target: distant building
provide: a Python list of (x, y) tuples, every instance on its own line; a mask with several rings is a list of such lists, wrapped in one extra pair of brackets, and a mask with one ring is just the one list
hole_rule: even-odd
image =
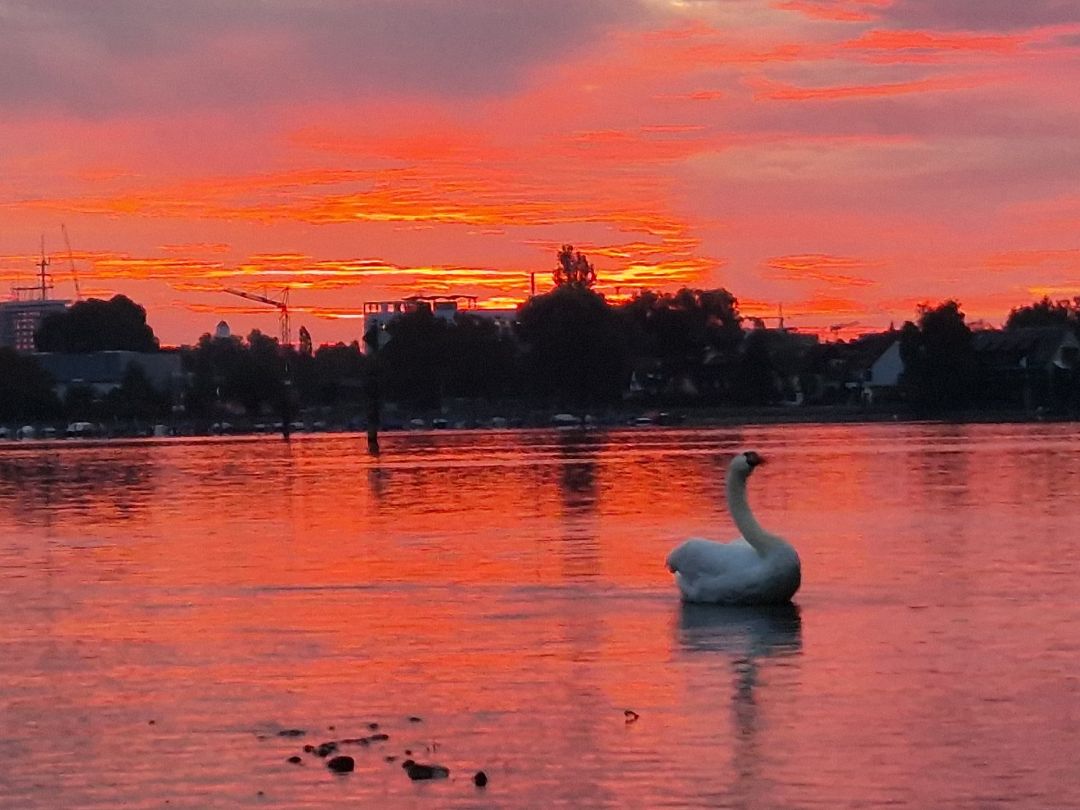
[(222, 320), (216, 325), (213, 335), (215, 339), (229, 339), (231, 336), (231, 331), (230, 327), (226, 321)]
[[(363, 304), (363, 335), (368, 335), (373, 328), (378, 328), (380, 348), (388, 341), (389, 337), (385, 330), (387, 325), (396, 318), (425, 308), (430, 310), (435, 317), (451, 322), (460, 313), (492, 320), (502, 327), (508, 329), (512, 327), (517, 315), (517, 309), (485, 309), (477, 306), (477, 297), (465, 295), (435, 296), (417, 296), (395, 300), (368, 302)], [(365, 343), (365, 352), (370, 351), (370, 347)]]
[(33, 356), (54, 381), (54, 391), (62, 400), (71, 388), (84, 387), (91, 389), (96, 396), (103, 396), (120, 387), (131, 366), (139, 368), (151, 386), (160, 392), (167, 392), (182, 384), (181, 355), (177, 352), (142, 353), (126, 351), (103, 351), (80, 354), (56, 353), (37, 353)]
[(892, 341), (874, 360), (868, 369), (865, 382), (870, 388), (894, 388), (898, 386), (904, 371), (904, 364), (900, 351), (900, 342), (898, 338)]
[(987, 399), (1021, 404), (1026, 408), (1063, 405), (1073, 397), (1080, 371), (1080, 342), (1070, 327), (1050, 326), (978, 331), (973, 333), (972, 344), (979, 365), (984, 395)]
[(47, 316), (66, 312), (68, 302), (61, 300), (47, 299), (45, 300), (12, 300), (0, 302), (0, 347), (8, 347), (24, 353), (33, 352), (35, 348), (34, 336)]

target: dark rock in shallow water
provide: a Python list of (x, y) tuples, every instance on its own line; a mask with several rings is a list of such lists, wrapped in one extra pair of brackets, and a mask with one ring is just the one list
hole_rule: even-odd
[(325, 757), (338, 750), (338, 743), (331, 741), (329, 742), (325, 742), (321, 744), (315, 749), (314, 753), (321, 757)]
[(410, 716), (407, 721), (414, 723), (418, 723), (422, 722), (422, 718), (421, 718), (417, 716)]
[(397, 759), (396, 755), (388, 755), (384, 757), (384, 760), (389, 763), (393, 762)]
[(379, 727), (379, 723), (375, 722), (370, 722), (367, 727), (371, 730), (377, 730)]
[(484, 771), (479, 771), (474, 775), (473, 780), (474, 784), (478, 787), (483, 787), (487, 785), (488, 781), (488, 777)]
[(624, 711), (625, 723), (633, 723), (639, 719), (639, 714), (629, 708)]
[(302, 758), (300, 756), (295, 755), (288, 757), (286, 761), (294, 764), (298, 764), (302, 762)]
[(330, 770), (341, 773), (352, 772), (355, 767), (355, 762), (352, 757), (343, 755), (333, 757), (327, 761), (327, 766)]
[(378, 733), (372, 735), (367, 739), (372, 742), (384, 741), (389, 740), (389, 735), (384, 733)]
[(278, 737), (298, 737), (303, 736), (307, 733), (305, 730), (292, 728), (294, 729), (285, 729), (278, 732)]
[(411, 780), (426, 780), (448, 778), (450, 771), (446, 767), (434, 764), (427, 764), (417, 763), (410, 759), (402, 762), (402, 766)]
[(309, 753), (313, 753), (316, 747), (310, 744), (305, 744), (303, 747), (303, 751)]

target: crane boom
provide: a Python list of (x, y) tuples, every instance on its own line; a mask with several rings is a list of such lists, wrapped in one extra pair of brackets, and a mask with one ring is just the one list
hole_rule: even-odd
[(284, 288), (280, 301), (265, 296), (233, 288), (223, 288), (224, 292), (249, 300), (275, 307), (279, 310), (281, 323), (281, 346), (292, 345), (290, 318), (288, 304), (289, 288)]
[(279, 301), (260, 295), (232, 288), (226, 288), (224, 291), (230, 294), (238, 296), (247, 299), (264, 303), (282, 310), (287, 309), (287, 304), (284, 300)]

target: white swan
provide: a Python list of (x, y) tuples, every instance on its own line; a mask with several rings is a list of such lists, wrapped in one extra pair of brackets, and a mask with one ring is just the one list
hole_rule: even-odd
[(727, 543), (694, 538), (686, 540), (668, 555), (667, 566), (673, 573), (684, 601), (738, 605), (787, 603), (798, 589), (801, 581), (801, 569), (799, 557), (793, 546), (783, 539), (764, 530), (752, 514), (746, 496), (746, 482), (753, 470), (765, 460), (753, 450), (735, 455), (729, 466), (726, 478), (726, 493), (729, 510), (743, 537)]

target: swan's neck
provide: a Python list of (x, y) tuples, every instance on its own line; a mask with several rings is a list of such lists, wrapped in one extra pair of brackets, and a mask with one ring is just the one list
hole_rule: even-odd
[(747, 496), (747, 477), (736, 470), (729, 470), (726, 479), (726, 493), (729, 510), (736, 525), (745, 540), (762, 555), (783, 542), (780, 538), (770, 534), (763, 529), (754, 516), (750, 508)]

